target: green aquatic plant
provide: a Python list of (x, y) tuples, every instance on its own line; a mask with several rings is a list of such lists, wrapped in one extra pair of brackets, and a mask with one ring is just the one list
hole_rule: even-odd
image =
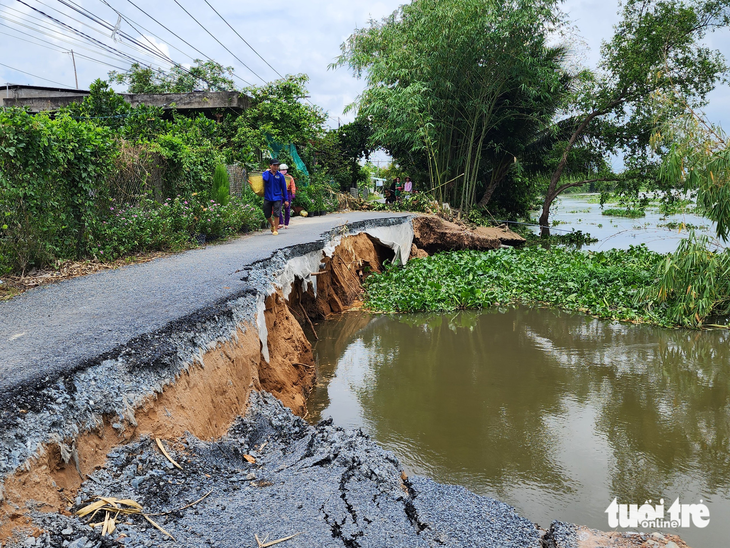
[(535, 247), (487, 252), (467, 250), (442, 253), (426, 258), (413, 260), (404, 268), (390, 266), (383, 274), (370, 276), (366, 283), (366, 305), (372, 309), (387, 312), (447, 311), (451, 310), (520, 305), (552, 306), (571, 311), (583, 312), (602, 318), (670, 326), (678, 324), (665, 314), (669, 303), (647, 302), (642, 293), (656, 283), (656, 271), (665, 256), (648, 250), (645, 246), (633, 246), (628, 250), (613, 250), (602, 252), (586, 252), (558, 247), (547, 249)]
[(635, 218), (644, 217), (646, 214), (644, 209), (634, 208), (611, 208), (603, 210), (602, 214), (606, 216), (615, 216), (620, 217)]

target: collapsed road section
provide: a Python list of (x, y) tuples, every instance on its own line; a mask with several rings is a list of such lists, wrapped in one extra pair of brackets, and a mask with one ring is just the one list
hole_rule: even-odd
[[(575, 526), (555, 522), (548, 533), (517, 514), (512, 507), (457, 487), (440, 485), (423, 478), (405, 476), (396, 458), (359, 432), (346, 432), (325, 422), (313, 428), (292, 414), (304, 415), (306, 397), (316, 377), (311, 348), (303, 329), (312, 321), (344, 310), (360, 296), (362, 280), (389, 260), (400, 262), (445, 248), (497, 249), (506, 241), (497, 234), (472, 234), (430, 218), (378, 216), (354, 220), (334, 218), (313, 237), (297, 227), (299, 242), (271, 253), (271, 239), (261, 234), (229, 244), (54, 286), (51, 290), (30, 292), (3, 309), (0, 396), (0, 545), (72, 547), (181, 545), (262, 546), (281, 540), (287, 546), (439, 546), (572, 547), (577, 541)], [(91, 504), (93, 508), (82, 521), (74, 514)], [(19, 352), (18, 340), (39, 344)], [(63, 316), (44, 321), (39, 311)], [(149, 302), (152, 309), (138, 310), (139, 302)]]

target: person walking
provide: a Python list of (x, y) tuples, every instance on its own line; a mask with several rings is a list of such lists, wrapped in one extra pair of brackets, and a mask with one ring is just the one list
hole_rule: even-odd
[(288, 203), (283, 209), (283, 210), (279, 217), (279, 225), (283, 224), (285, 229), (287, 229), (290, 221), (290, 212), (296, 193), (296, 188), (295, 181), (292, 176), (288, 174), (288, 166), (285, 164), (281, 164), (279, 169), (280, 173), (284, 175), (287, 186), (287, 192), (286, 199)]
[(279, 219), (281, 212), (282, 202), (285, 207), (288, 207), (286, 182), (284, 175), (279, 172), (279, 167), (280, 163), (275, 158), (269, 161), (269, 169), (263, 172), (262, 176), (264, 183), (264, 197), (263, 208), (264, 214), (268, 221), (273, 235), (278, 235)]

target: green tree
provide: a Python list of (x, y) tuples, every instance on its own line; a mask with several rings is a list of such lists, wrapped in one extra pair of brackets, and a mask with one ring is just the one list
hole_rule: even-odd
[(127, 85), (127, 93), (189, 93), (197, 90), (214, 91), (234, 91), (237, 87), (232, 79), (233, 67), (226, 67), (212, 60), (206, 61), (195, 59), (195, 65), (187, 69), (177, 64), (168, 72), (157, 70), (135, 63), (125, 72), (110, 71), (109, 76), (111, 82)]
[[(628, 168), (622, 178), (623, 185), (656, 180), (657, 164), (649, 143), (657, 123), (657, 115), (653, 98), (658, 94), (673, 92), (681, 95), (683, 104), (700, 105), (726, 68), (721, 55), (703, 45), (701, 41), (708, 31), (728, 24), (728, 0), (628, 0), (623, 7), (622, 17), (611, 40), (601, 48), (600, 75), (586, 75), (570, 103), (572, 131), (563, 148), (562, 155), (551, 176), (539, 220), (543, 235), (548, 235), (550, 205), (565, 190), (606, 178), (604, 174), (594, 173), (587, 177), (575, 177), (561, 183), (572, 150), (588, 134), (599, 135), (606, 153), (621, 153)], [(672, 117), (677, 111), (665, 110), (662, 115)]]
[(323, 134), (326, 115), (322, 109), (305, 101), (308, 95), (306, 87), (308, 77), (303, 74), (293, 76), (291, 75), (260, 87), (254, 86), (244, 89), (243, 93), (249, 98), (249, 105), (234, 122), (235, 132), (231, 144), (236, 150), (237, 160), (259, 164), (271, 141), (283, 144), (293, 143), (298, 146), (306, 145), (313, 139)]
[(484, 203), (514, 164), (523, 140), (510, 137), (547, 124), (554, 112), (556, 97), (565, 85), (566, 78), (561, 66), (562, 49), (547, 46), (547, 35), (562, 24), (556, 2), (549, 0), (516, 0), (509, 2), (474, 0), (415, 0), (381, 22), (372, 22), (368, 28), (357, 30), (342, 47), (342, 53), (334, 66), (348, 66), (368, 83), (356, 106), (360, 115), (368, 118), (373, 128), (372, 144), (386, 149), (402, 164), (425, 162), (431, 187), (440, 199), (448, 199), (466, 211), (486, 195)]

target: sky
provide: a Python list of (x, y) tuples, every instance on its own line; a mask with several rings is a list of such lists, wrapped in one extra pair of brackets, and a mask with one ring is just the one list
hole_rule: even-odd
[[(159, 0), (143, 2), (139, 0), (0, 0), (0, 86), (6, 83), (75, 87), (73, 64), (68, 50), (74, 49), (79, 88), (86, 89), (95, 78), (106, 78), (111, 67), (81, 56), (86, 56), (126, 69), (130, 62), (101, 56), (110, 54), (82, 39), (72, 38), (74, 32), (31, 8), (39, 10), (111, 47), (148, 62), (153, 58), (127, 46), (124, 39), (114, 42), (110, 32), (70, 8), (79, 7), (115, 27), (120, 13), (128, 20), (121, 20), (120, 30), (139, 38), (133, 26), (179, 64), (189, 65), (203, 54), (227, 66), (234, 66), (239, 86), (275, 80), (279, 75), (305, 73), (309, 76), (309, 100), (328, 111), (330, 128), (352, 120), (353, 114), (342, 111), (357, 98), (364, 85), (345, 68), (333, 70), (328, 67), (340, 53), (340, 46), (355, 29), (367, 26), (370, 19), (379, 20), (393, 12), (402, 2), (394, 0), (307, 0), (289, 1)], [(613, 26), (618, 20), (618, 2), (613, 0), (567, 0), (563, 5), (585, 45), (576, 52), (589, 67), (597, 64), (601, 40), (610, 38)], [(730, 91), (726, 85), (713, 92), (707, 112), (712, 121), (729, 125)], [(708, 43), (730, 57), (730, 36), (725, 31), (708, 39)], [(236, 35), (226, 22), (241, 35)], [(175, 37), (161, 24), (180, 37)], [(218, 43), (211, 34), (229, 50)]]

